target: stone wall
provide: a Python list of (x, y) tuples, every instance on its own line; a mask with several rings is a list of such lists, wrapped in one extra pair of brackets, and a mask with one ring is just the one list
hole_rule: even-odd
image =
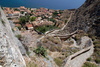
[[(64, 67), (82, 67), (82, 66), (86, 61), (87, 57), (88, 58), (93, 54), (94, 50), (92, 40), (91, 41), (90, 45), (89, 43), (90, 46), (81, 50), (82, 51), (77, 52), (74, 54), (66, 58), (68, 59), (65, 60), (65, 64)], [(90, 40), (89, 39), (89, 41), (90, 41)]]

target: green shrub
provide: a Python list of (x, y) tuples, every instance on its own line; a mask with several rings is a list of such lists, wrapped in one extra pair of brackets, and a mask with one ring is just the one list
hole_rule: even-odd
[(59, 58), (55, 58), (54, 60), (56, 64), (60, 67), (62, 66), (63, 60)]
[(24, 11), (21, 11), (21, 14), (24, 14)]
[(100, 39), (98, 38), (94, 40), (94, 49), (95, 47), (93, 55), (94, 56), (93, 60), (98, 64), (100, 63)]
[(30, 17), (30, 21), (33, 22), (31, 21), (35, 21), (36, 17)]
[(54, 17), (58, 16), (59, 12), (55, 11), (54, 13), (53, 11), (53, 17)]
[(5, 21), (3, 20), (1, 20), (2, 24), (5, 25)]
[(95, 59), (96, 64), (97, 63), (100, 63), (100, 59)]
[(16, 30), (12, 29), (13, 32)]
[(20, 26), (16, 26), (20, 31), (22, 27)]
[(52, 25), (48, 25), (46, 26), (41, 26), (34, 29), (39, 32), (44, 33), (47, 31), (52, 30), (58, 28)]
[(94, 40), (94, 44), (100, 44), (100, 40), (96, 40), (95, 42)]
[(14, 11), (21, 11), (19, 9), (15, 8)]
[(31, 13), (35, 11), (33, 10), (31, 10)]
[(39, 46), (34, 50), (32, 51), (35, 52), (38, 56), (42, 55), (40, 56), (46, 57), (47, 55), (47, 51), (44, 47), (40, 46)]
[(20, 40), (22, 37), (20, 34), (18, 35), (15, 36)]
[(27, 55), (30, 55), (31, 52), (27, 51), (26, 50)]
[(50, 18), (49, 21), (56, 22), (56, 20), (52, 18)]
[(96, 48), (100, 48), (100, 44), (95, 44), (94, 47)]
[(65, 20), (65, 22), (66, 24), (68, 20)]
[(81, 67), (96, 67), (98, 66), (94, 64), (89, 62), (88, 62), (84, 63), (85, 64)]
[(93, 59), (91, 57), (87, 59), (87, 61), (91, 61)]

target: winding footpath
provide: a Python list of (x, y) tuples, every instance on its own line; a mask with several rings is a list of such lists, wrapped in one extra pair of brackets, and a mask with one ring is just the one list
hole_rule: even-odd
[[(69, 56), (69, 57), (66, 58), (64, 67), (82, 67), (82, 65), (86, 62), (87, 58), (88, 58), (93, 54), (94, 50), (94, 48), (93, 43), (91, 39), (89, 39), (89, 40), (84, 43), (84, 45), (87, 44), (88, 41), (88, 44), (89, 46), (79, 51), (74, 54)], [(87, 37), (86, 36), (86, 38), (87, 38)]]

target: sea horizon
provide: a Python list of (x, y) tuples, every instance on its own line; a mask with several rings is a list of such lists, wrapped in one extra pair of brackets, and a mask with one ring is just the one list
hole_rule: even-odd
[(82, 0), (75, 0), (77, 1), (69, 0), (71, 1), (67, 0), (61, 0), (63, 1), (59, 0), (53, 0), (55, 1), (47, 0), (40, 0), (42, 1), (38, 0), (34, 1), (36, 0), (15, 0), (17, 1), (9, 0), (0, 0), (0, 5), (3, 7), (14, 7), (12, 8), (16, 7), (25, 6), (27, 8), (43, 8), (52, 9), (59, 10), (72, 9), (76, 9), (80, 7), (85, 1), (86, 0), (80, 1)]

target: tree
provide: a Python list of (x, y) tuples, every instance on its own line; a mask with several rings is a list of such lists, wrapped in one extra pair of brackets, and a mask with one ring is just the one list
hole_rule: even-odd
[(21, 11), (21, 14), (24, 14), (24, 11)]
[(25, 25), (27, 21), (28, 23), (30, 16), (22, 16), (24, 17), (20, 17), (19, 19), (22, 25)]
[(25, 25), (26, 21), (26, 18), (24, 17), (20, 17), (19, 19), (22, 25)]
[(56, 22), (56, 20), (52, 18), (48, 19), (53, 22)]
[(59, 14), (56, 10), (54, 13), (53, 11), (53, 17), (55, 17)]
[(36, 17), (30, 17), (30, 21), (33, 22), (31, 21), (35, 21)]
[(15, 8), (14, 11), (21, 11), (17, 8)]
[(43, 25), (45, 26), (40, 26), (35, 28), (35, 30), (41, 33), (46, 33), (44, 32), (52, 30), (55, 29), (59, 28), (53, 25)]

